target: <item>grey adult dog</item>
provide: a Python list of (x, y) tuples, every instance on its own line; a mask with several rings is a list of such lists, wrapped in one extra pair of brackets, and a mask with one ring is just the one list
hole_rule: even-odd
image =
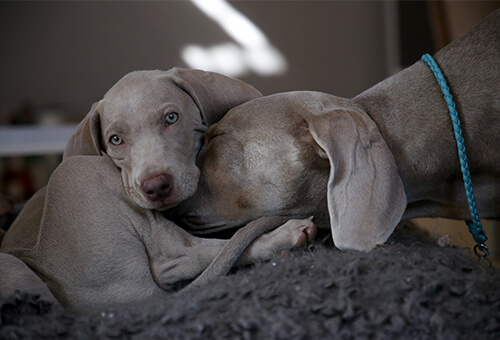
[[(181, 222), (194, 233), (206, 233), (241, 226), (260, 216), (284, 216), (298, 218), (314, 214), (317, 227), (330, 227), (335, 245), (339, 248), (368, 251), (385, 242), (400, 220), (421, 217), (470, 218), (450, 115), (439, 86), (432, 72), (424, 62), (418, 61), (414, 65), (383, 81), (352, 99), (345, 99), (318, 92), (290, 92), (254, 99), (231, 110), (221, 121), (210, 128), (198, 161), (202, 172), (198, 193), (178, 207), (176, 212)], [(500, 10), (497, 10), (464, 36), (437, 53), (435, 59), (445, 74), (460, 113), (479, 213), (482, 218), (499, 219), (500, 213)]]
[[(166, 291), (178, 282), (194, 279), (203, 272), (197, 284), (228, 271), (238, 256), (243, 253), (237, 264), (245, 264), (270, 258), (274, 252), (301, 246), (314, 237), (315, 227), (310, 220), (286, 222), (284, 218), (267, 218), (256, 221), (230, 241), (194, 237), (165, 218), (161, 212), (194, 195), (198, 183), (199, 171), (195, 164), (202, 134), (231, 108), (248, 100), (261, 96), (259, 92), (244, 82), (213, 73), (194, 70), (174, 69), (168, 71), (142, 71), (130, 73), (117, 82), (91, 110), (68, 142), (62, 163), (52, 175), (47, 186), (36, 193), (26, 205), (3, 239), (0, 257), (1, 268), (0, 293), (10, 293), (19, 287), (46, 295), (47, 291), (39, 277), (63, 306), (76, 310), (92, 310), (126, 304), (148, 303), (166, 297)], [(277, 230), (258, 236), (281, 225)], [(257, 241), (246, 247), (257, 236)]]

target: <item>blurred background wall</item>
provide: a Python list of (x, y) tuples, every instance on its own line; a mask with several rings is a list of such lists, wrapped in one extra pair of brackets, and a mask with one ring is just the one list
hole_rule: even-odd
[[(128, 72), (143, 69), (168, 69), (175, 66), (189, 67), (182, 53), (186, 46), (195, 45), (208, 50), (214, 46), (230, 44), (239, 48), (238, 43), (216, 22), (191, 1), (35, 1), (0, 1), (0, 128), (17, 124), (50, 124), (75, 123), (81, 120), (95, 101), (99, 100), (112, 85)], [(464, 33), (473, 25), (499, 6), (499, 1), (230, 1), (227, 5), (251, 21), (286, 61), (286, 67), (277, 74), (266, 76), (251, 70), (238, 74), (239, 78), (253, 85), (264, 94), (295, 90), (317, 90), (345, 97), (352, 97), (418, 60), (423, 53), (433, 52)], [(60, 154), (50, 155), (0, 155), (0, 196), (16, 203), (24, 201), (37, 189), (45, 184), (54, 167), (60, 162)], [(431, 220), (431, 228), (437, 231), (442, 223)]]
[[(0, 71), (0, 102), (3, 109), (28, 101), (35, 105), (58, 104), (71, 113), (81, 114), (87, 112), (93, 102), (101, 98), (105, 91), (127, 72), (140, 69), (168, 69), (174, 66), (187, 66), (180, 57), (183, 46), (194, 43), (205, 46), (231, 41), (230, 37), (216, 24), (189, 1), (75, 2), (58, 2), (0, 2), (0, 44), (1, 48)], [(288, 60), (288, 70), (283, 75), (263, 78), (251, 73), (241, 78), (266, 93), (299, 89), (319, 90), (344, 96), (353, 96), (387, 76), (385, 38), (384, 2), (290, 1), (234, 1), (231, 5), (254, 22)]]

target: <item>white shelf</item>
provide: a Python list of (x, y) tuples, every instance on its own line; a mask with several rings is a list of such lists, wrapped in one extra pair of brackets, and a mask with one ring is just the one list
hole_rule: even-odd
[(77, 124), (66, 124), (62, 125), (49, 126), (31, 125), (18, 125), (0, 126), (0, 157), (17, 156), (34, 156), (56, 154), (62, 154), (65, 148), (67, 141), (76, 129)]

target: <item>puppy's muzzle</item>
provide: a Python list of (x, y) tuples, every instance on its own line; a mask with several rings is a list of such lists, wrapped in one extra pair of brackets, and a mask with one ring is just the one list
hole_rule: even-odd
[(164, 202), (169, 196), (172, 190), (172, 180), (170, 174), (161, 174), (150, 178), (143, 181), (141, 185), (141, 189), (146, 197), (153, 202), (158, 202), (156, 201)]

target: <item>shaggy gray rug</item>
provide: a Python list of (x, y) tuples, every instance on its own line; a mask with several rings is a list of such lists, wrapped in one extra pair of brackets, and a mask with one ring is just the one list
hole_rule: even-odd
[(239, 270), (219, 279), (206, 288), (187, 295), (182, 292), (172, 293), (169, 303), (125, 309), (103, 311), (94, 315), (73, 315), (28, 294), (0, 298), (0, 339), (94, 339), (98, 338), (149, 339), (496, 339), (500, 338), (500, 270), (488, 267), (485, 261), (479, 261), (466, 253), (470, 250), (438, 245), (433, 238), (418, 239), (410, 232), (403, 237), (396, 236), (387, 244), (369, 253), (340, 252), (330, 244), (318, 244), (275, 260)]

